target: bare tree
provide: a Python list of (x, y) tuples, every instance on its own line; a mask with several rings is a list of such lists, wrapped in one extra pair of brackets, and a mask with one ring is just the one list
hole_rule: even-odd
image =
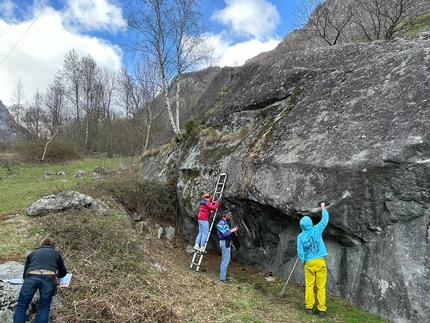
[[(205, 41), (201, 36), (204, 31), (201, 15), (199, 11), (197, 0), (131, 0), (126, 13), (129, 28), (135, 31), (136, 38), (131, 49), (136, 52), (146, 56), (149, 61), (158, 66), (160, 91), (164, 94), (165, 105), (171, 126), (177, 138), (181, 138), (179, 114), (180, 116), (181, 75), (186, 72), (198, 67), (200, 63), (211, 56), (211, 52)], [(173, 84), (176, 86), (173, 96), (171, 93)], [(172, 96), (174, 101), (172, 105)]]
[(91, 142), (90, 151), (95, 149), (96, 151), (107, 150), (110, 157), (113, 154), (112, 149), (112, 137), (109, 129), (112, 121), (112, 110), (111, 112), (112, 104), (116, 92), (117, 82), (117, 73), (106, 68), (98, 68), (96, 74), (96, 79), (91, 92), (92, 98), (92, 107), (88, 115), (88, 120), (91, 120), (90, 134)]
[[(137, 66), (136, 71), (137, 90), (141, 97), (142, 105), (138, 110), (136, 116), (142, 115), (142, 120), (145, 124), (146, 132), (144, 138), (143, 152), (147, 150), (152, 129), (153, 122), (161, 116), (163, 110), (157, 109), (154, 103), (156, 97), (159, 93), (159, 89), (155, 81), (159, 75), (157, 66), (155, 65), (149, 64), (149, 62), (141, 59)], [(179, 109), (178, 105), (177, 109)]]
[(156, 64), (152, 64), (141, 56), (134, 69), (134, 76), (130, 75), (124, 68), (121, 73), (121, 99), (126, 108), (126, 115), (136, 132), (135, 137), (142, 142), (140, 149), (147, 150), (151, 136), (154, 121), (163, 114), (164, 110), (160, 108), (155, 99), (160, 93), (159, 83), (156, 81), (159, 76), (158, 67)]
[(348, 1), (328, 0), (302, 0), (301, 6), (294, 9), (294, 23), (297, 28), (303, 27), (302, 30), (321, 39), (330, 46), (336, 45), (341, 39), (342, 36), (344, 41), (348, 41), (346, 34), (344, 33), (345, 29), (350, 23), (354, 13), (353, 4)]
[(54, 80), (49, 86), (47, 90), (44, 95), (43, 102), (47, 109), (48, 115), (47, 117), (49, 122), (48, 129), (49, 132), (48, 137), (52, 138), (56, 134), (57, 134), (60, 128), (63, 124), (63, 122), (66, 117), (64, 110), (64, 104), (66, 99), (65, 94), (65, 89), (59, 78), (54, 78)]
[(122, 68), (119, 78), (120, 96), (120, 100), (125, 108), (125, 116), (127, 119), (131, 119), (141, 105), (141, 98), (136, 88), (137, 88), (134, 81), (132, 77), (125, 68)]
[(95, 60), (89, 55), (81, 58), (81, 75), (79, 79), (81, 90), (82, 88), (82, 94), (80, 97), (81, 102), (80, 105), (83, 109), (85, 122), (84, 135), (84, 146), (87, 151), (91, 150), (92, 143), (92, 139), (90, 131), (94, 125), (95, 99), (97, 98), (94, 94), (95, 86), (97, 78), (97, 64)]
[(79, 122), (81, 116), (80, 101), (79, 99), (81, 90), (80, 77), (81, 79), (81, 63), (80, 59), (74, 48), (65, 55), (63, 65), (63, 69), (60, 73), (65, 84), (67, 97), (74, 107), (74, 118)]
[[(415, 28), (419, 22), (418, 18), (422, 13), (421, 9), (426, 6), (417, 0), (356, 0), (357, 10), (354, 19), (354, 21), (362, 32), (362, 37), (369, 41), (383, 39), (387, 41), (391, 40), (397, 35), (403, 34)], [(429, 7), (428, 2), (426, 7)]]
[(23, 115), (24, 111), (24, 101), (26, 97), (26, 93), (23, 86), (21, 79), (20, 77), (16, 82), (15, 87), (12, 91), (12, 95), (13, 103), (9, 110), (12, 114), (14, 116), (15, 120), (18, 125), (21, 125), (21, 119)]
[(101, 105), (102, 109), (101, 114), (102, 120), (106, 120), (111, 118), (111, 110), (115, 95), (117, 90), (118, 82), (118, 73), (112, 70), (107, 69), (106, 66), (98, 69), (97, 77), (98, 81), (102, 88)]
[(320, 45), (324, 43), (331, 45), (353, 41), (370, 41), (382, 39), (388, 41), (399, 35), (404, 35), (419, 28), (423, 20), (423, 13), (430, 11), (430, 2), (427, 0), (302, 0), (301, 6), (295, 8), (294, 15), (294, 28), (300, 28), (301, 41), (305, 35), (309, 37), (307, 41)]
[(46, 114), (43, 108), (43, 103), (42, 101), (43, 97), (40, 91), (37, 91), (34, 96), (33, 100), (29, 103), (28, 107), (25, 111), (22, 120), (22, 122), (26, 129), (29, 130), (32, 135), (36, 137), (40, 137), (46, 128), (47, 118)]

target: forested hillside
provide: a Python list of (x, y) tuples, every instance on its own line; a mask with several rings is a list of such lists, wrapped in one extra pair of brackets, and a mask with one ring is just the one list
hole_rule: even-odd
[[(219, 73), (228, 73), (230, 67), (221, 68), (217, 67), (201, 69), (201, 65), (194, 65), (184, 62), (175, 67), (159, 66), (153, 63), (157, 56), (152, 56), (151, 60), (142, 54), (155, 51), (147, 44), (139, 41), (136, 45), (136, 56), (141, 57), (132, 70), (113, 71), (99, 66), (91, 56), (80, 56), (73, 48), (65, 55), (62, 68), (53, 76), (51, 85), (47, 89), (42, 89), (32, 98), (24, 97), (25, 89), (19, 81), (13, 92), (15, 105), (7, 107), (17, 124), (26, 130), (32, 139), (70, 141), (81, 153), (100, 153), (108, 155), (136, 155), (171, 138), (181, 136), (171, 127), (179, 121), (181, 132), (185, 122), (191, 119), (201, 122), (205, 120), (203, 111), (197, 116), (190, 113), (213, 78)], [(294, 11), (296, 30), (288, 34), (275, 50), (257, 56), (248, 62), (264, 60), (274, 56), (280, 57), (292, 51), (357, 42), (390, 41), (398, 37), (407, 37), (430, 29), (429, 1), (419, 0), (327, 0), (306, 0)], [(131, 11), (126, 13), (131, 26), (140, 27), (139, 22), (145, 19)], [(156, 25), (157, 20), (149, 20), (148, 24), (139, 31), (156, 41), (157, 35), (150, 32), (150, 27)], [(156, 8), (147, 8), (147, 19), (151, 15)], [(160, 73), (164, 69), (164, 80)], [(229, 90), (225, 88), (220, 95)], [(168, 52), (161, 55), (172, 55)]]

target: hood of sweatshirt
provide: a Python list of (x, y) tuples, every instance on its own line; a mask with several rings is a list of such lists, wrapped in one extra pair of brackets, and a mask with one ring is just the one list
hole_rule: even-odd
[(300, 226), (302, 230), (308, 230), (312, 228), (313, 226), (312, 220), (311, 220), (309, 216), (304, 216), (300, 221)]

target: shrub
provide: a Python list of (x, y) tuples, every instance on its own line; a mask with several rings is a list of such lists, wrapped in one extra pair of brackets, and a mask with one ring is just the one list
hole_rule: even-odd
[[(55, 140), (50, 142), (47, 148), (44, 160), (44, 162), (53, 163), (60, 163), (73, 160), (82, 159), (83, 157), (76, 149), (73, 143), (67, 141), (61, 140)], [(21, 161), (26, 162), (37, 162), (41, 161), (46, 145), (46, 141), (40, 140), (35, 141), (24, 141), (15, 143), (11, 148), (11, 152), (16, 154), (20, 156)]]
[(90, 191), (95, 192), (101, 196), (107, 194), (113, 197), (116, 201), (120, 203), (131, 213), (136, 212), (151, 217), (164, 220), (169, 220), (173, 222), (176, 220), (174, 207), (175, 195), (174, 188), (168, 185), (158, 181), (141, 180), (135, 172), (120, 172), (122, 173), (109, 175), (103, 181), (94, 183), (94, 188), (86, 188)]
[(69, 272), (74, 273), (72, 284), (67, 288), (60, 291), (63, 296), (64, 307), (52, 311), (53, 321), (58, 322), (109, 322), (113, 323), (134, 322), (148, 323), (157, 322), (179, 322), (175, 314), (161, 301), (147, 297), (151, 294), (160, 292), (155, 285), (153, 276), (146, 261), (143, 237), (139, 236), (133, 228), (130, 220), (123, 216), (114, 214), (102, 216), (95, 216), (88, 210), (62, 212), (62, 216), (51, 214), (40, 219), (40, 223), (46, 235), (54, 237), (61, 250)]

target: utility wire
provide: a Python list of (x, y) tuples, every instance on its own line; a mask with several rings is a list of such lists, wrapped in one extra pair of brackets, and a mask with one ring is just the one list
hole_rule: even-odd
[(13, 47), (0, 63), (0, 65), (4, 62), (11, 53), (16, 47), (29, 30), (40, 16), (43, 12), (50, 2), (52, 0), (48, 0), (48, 1), (44, 7), (38, 15), (33, 21), (24, 33)]
[[(0, 38), (1, 36), (9, 25), (10, 22), (13, 18), (16, 12), (19, 8), (23, 0), (21, 0), (19, 4), (15, 9), (12, 15), (7, 23), (4, 28), (0, 35)], [(4, 9), (6, 6), (5, 4), (5, 6)], [(2, 13), (4, 10), (3, 8), (3, 10)]]

